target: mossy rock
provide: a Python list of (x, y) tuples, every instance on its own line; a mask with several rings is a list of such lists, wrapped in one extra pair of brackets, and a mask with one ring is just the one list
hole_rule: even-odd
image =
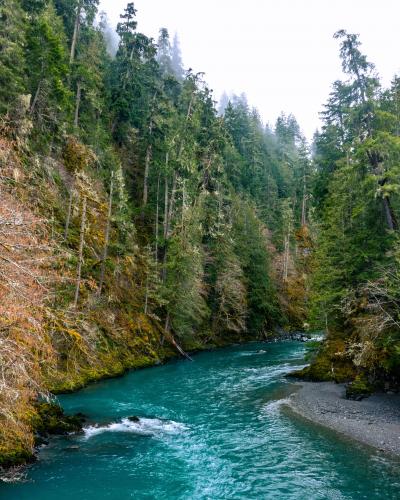
[(33, 417), (32, 424), (33, 429), (40, 435), (59, 434), (63, 435), (65, 434), (81, 432), (82, 430), (82, 426), (85, 420), (84, 415), (80, 414), (69, 416), (64, 414), (64, 412), (62, 408), (56, 404), (45, 402), (35, 403), (36, 415)]
[(351, 360), (342, 355), (345, 351), (345, 347), (344, 342), (337, 340), (332, 341), (328, 341), (322, 344), (321, 348), (312, 360), (310, 365), (301, 370), (289, 374), (289, 376), (311, 381), (333, 381), (338, 383), (342, 383), (350, 381), (354, 379), (356, 374), (354, 365)]
[(288, 374), (289, 377), (299, 378), (304, 380), (311, 381), (329, 381), (333, 380), (333, 377), (331, 363), (328, 357), (322, 355), (318, 355), (310, 365), (300, 370), (295, 371)]
[(345, 383), (350, 381), (354, 379), (356, 371), (355, 367), (351, 361), (352, 360), (341, 360), (334, 363), (333, 368), (333, 374), (332, 378), (335, 382), (340, 383)]
[(15, 466), (31, 462), (35, 459), (35, 457), (31, 449), (27, 449), (22, 446), (13, 445), (12, 449), (4, 448), (0, 445), (0, 467), (6, 469)]
[(347, 385), (346, 390), (346, 399), (352, 399), (358, 401), (366, 397), (370, 396), (374, 389), (372, 385), (361, 375), (357, 375), (353, 381)]

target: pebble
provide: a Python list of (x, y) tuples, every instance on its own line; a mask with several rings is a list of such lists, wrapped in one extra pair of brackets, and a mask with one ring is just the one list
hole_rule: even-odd
[(323, 424), (348, 436), (387, 452), (395, 453), (400, 456), (400, 394), (376, 394), (367, 399), (360, 401), (348, 400), (344, 398), (345, 388), (343, 384), (336, 384), (328, 382), (315, 383), (311, 382), (300, 383), (301, 389), (293, 395), (291, 407), (301, 414), (310, 419)]

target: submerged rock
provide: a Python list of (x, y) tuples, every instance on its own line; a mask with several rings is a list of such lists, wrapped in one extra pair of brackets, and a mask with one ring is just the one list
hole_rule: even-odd
[(136, 416), (131, 416), (127, 417), (128, 420), (132, 422), (139, 422), (140, 420), (140, 418)]
[(36, 447), (45, 446), (47, 446), (49, 443), (48, 439), (47, 439), (42, 435), (38, 433), (35, 433), (34, 438), (34, 442)]

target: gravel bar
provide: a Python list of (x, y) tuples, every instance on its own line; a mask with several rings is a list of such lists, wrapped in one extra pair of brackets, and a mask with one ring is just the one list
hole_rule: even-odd
[(328, 382), (302, 382), (297, 384), (300, 388), (289, 398), (289, 405), (293, 411), (314, 422), (318, 423), (354, 439), (383, 451), (400, 456), (400, 394), (388, 393), (375, 394), (360, 401), (349, 400), (345, 398), (345, 385)]

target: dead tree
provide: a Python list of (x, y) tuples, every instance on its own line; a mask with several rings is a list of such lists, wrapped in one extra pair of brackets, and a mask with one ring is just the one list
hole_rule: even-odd
[(290, 256), (290, 239), (291, 229), (291, 225), (289, 222), (288, 227), (288, 231), (286, 236), (285, 237), (284, 251), (283, 272), (283, 280), (286, 281), (288, 277), (289, 260)]
[(101, 260), (101, 264), (100, 279), (98, 291), (99, 297), (101, 294), (104, 281), (105, 273), (105, 267), (108, 254), (109, 240), (110, 236), (111, 222), (112, 211), (113, 195), (113, 179), (114, 173), (112, 172), (111, 176), (108, 209), (106, 227), (104, 244), (102, 257)]
[(85, 234), (86, 220), (87, 204), (87, 200), (86, 196), (83, 196), (82, 205), (81, 225), (80, 232), (80, 239), (78, 259), (77, 279), (76, 286), (74, 301), (74, 306), (76, 309), (78, 302), (80, 289), (81, 279), (82, 266), (83, 262), (83, 253), (85, 240), (84, 238)]
[(64, 239), (66, 240), (68, 236), (69, 227), (70, 223), (72, 209), (73, 195), (73, 191), (71, 187), (69, 194), (69, 201), (68, 205), (67, 214), (65, 225), (64, 234)]
[(159, 228), (159, 202), (160, 182), (160, 174), (159, 172), (157, 184), (156, 206), (156, 210), (155, 229), (155, 259), (156, 267), (158, 264), (158, 248)]
[(75, 59), (76, 46), (77, 44), (78, 36), (80, 28), (80, 20), (82, 8), (82, 0), (79, 0), (77, 7), (73, 34), (71, 45), (70, 54), (70, 58), (69, 62), (71, 66), (72, 65)]
[(82, 85), (80, 81), (78, 81), (77, 86), (76, 97), (75, 108), (74, 125), (75, 129), (77, 129), (79, 124), (79, 114), (81, 99), (82, 89)]

